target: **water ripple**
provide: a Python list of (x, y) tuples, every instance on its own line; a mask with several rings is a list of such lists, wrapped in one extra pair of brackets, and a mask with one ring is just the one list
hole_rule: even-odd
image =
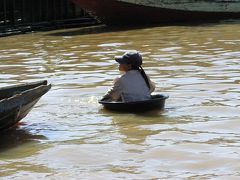
[[(45, 173), (47, 178), (70, 178), (86, 177), (92, 179), (97, 177), (112, 178), (152, 179), (183, 178), (234, 178), (239, 177), (239, 150), (240, 144), (239, 137), (239, 109), (240, 103), (239, 92), (240, 72), (239, 57), (240, 27), (238, 22), (225, 22), (218, 24), (210, 24), (202, 26), (166, 26), (151, 28), (143, 28), (132, 30), (104, 31), (94, 34), (82, 34), (75, 29), (61, 30), (62, 37), (50, 32), (43, 32), (30, 35), (19, 35), (14, 38), (10, 37), (0, 39), (2, 45), (0, 49), (0, 76), (1, 86), (22, 82), (26, 82), (43, 79), (48, 79), (53, 85), (52, 90), (44, 96), (28, 116), (23, 120), (24, 124), (19, 127), (35, 135), (46, 137), (31, 144), (23, 143), (17, 147), (4, 152), (0, 151), (0, 156), (7, 157), (2, 162), (5, 168), (0, 168), (1, 174), (10, 179), (20, 177), (24, 171), (30, 178)], [(114, 60), (114, 56), (121, 55), (124, 51), (134, 49), (138, 50), (143, 54), (144, 62), (143, 67), (157, 86), (157, 92), (166, 93), (171, 96), (166, 103), (166, 110), (155, 114), (131, 114), (115, 113), (103, 110), (97, 101), (107, 90), (111, 85), (113, 79), (119, 76), (118, 65)], [(31, 167), (25, 163), (36, 165)]]

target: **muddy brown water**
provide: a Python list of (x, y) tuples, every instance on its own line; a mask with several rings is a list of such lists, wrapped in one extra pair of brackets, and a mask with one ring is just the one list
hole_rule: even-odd
[[(46, 79), (53, 84), (51, 91), (46, 94), (18, 127), (9, 131), (2, 133), (0, 140), (0, 177), (4, 179), (152, 179), (236, 179), (240, 178), (240, 135), (239, 131), (240, 123), (240, 95), (240, 21), (225, 21), (217, 23), (194, 25), (179, 25), (112, 30), (105, 27), (84, 30), (80, 29), (65, 29), (58, 31), (43, 32), (0, 38), (0, 86), (5, 86), (17, 83)], [(171, 97), (166, 102), (166, 107), (165, 111), (143, 114), (120, 113), (106, 111), (96, 102), (107, 90), (111, 85), (113, 79), (119, 75), (116, 62), (112, 59), (116, 55), (121, 55), (124, 51), (133, 49), (139, 50), (144, 56), (144, 69), (157, 85), (156, 92), (167, 94)]]

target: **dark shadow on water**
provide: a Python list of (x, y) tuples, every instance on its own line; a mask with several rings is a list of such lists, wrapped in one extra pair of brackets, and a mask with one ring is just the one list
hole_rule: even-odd
[(0, 142), (0, 152), (6, 151), (6, 150), (17, 147), (30, 142), (36, 142), (40, 140), (43, 140), (48, 139), (45, 136), (41, 135), (35, 135), (30, 132), (26, 129), (18, 127), (14, 127), (7, 130), (0, 132), (0, 137), (1, 135)]
[(103, 25), (94, 26), (78, 28), (74, 29), (69, 29), (61, 30), (58, 32), (54, 32), (46, 34), (48, 36), (76, 36), (83, 35), (98, 34), (112, 32), (118, 32), (134, 30), (138, 29), (142, 29), (151, 27), (155, 27), (153, 26), (108, 26), (103, 24)]
[(67, 29), (61, 30), (58, 32), (50, 32), (45, 35), (47, 36), (75, 36), (93, 34), (98, 34), (110, 32), (117, 32), (134, 30), (141, 29), (158, 27), (177, 26), (195, 27), (198, 26), (213, 26), (218, 25), (222, 23), (228, 24), (239, 24), (240, 22), (240, 20), (232, 19), (228, 19), (230, 20), (217, 20), (207, 21), (187, 22), (175, 22), (160, 24), (156, 24), (136, 25), (130, 25), (112, 26), (106, 25), (104, 24), (95, 26), (83, 27), (72, 29)]
[(100, 110), (99, 108), (99, 113), (104, 114), (132, 114), (144, 117), (158, 117), (164, 115), (162, 114), (166, 112), (166, 109), (161, 110), (155, 109), (156, 110), (151, 110), (143, 112), (129, 112), (119, 111), (109, 110), (103, 107)]
[(103, 25), (99, 25), (97, 26), (81, 27), (82, 28), (69, 29), (61, 30), (58, 32), (51, 32), (45, 35), (50, 36), (74, 36), (90, 34), (96, 34), (106, 32), (108, 31), (107, 26)]

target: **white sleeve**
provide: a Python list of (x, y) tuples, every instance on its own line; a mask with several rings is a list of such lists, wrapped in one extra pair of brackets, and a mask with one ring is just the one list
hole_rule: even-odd
[(113, 82), (114, 83), (113, 85), (103, 97), (104, 100), (119, 101), (121, 98), (121, 87), (120, 78), (116, 78)]

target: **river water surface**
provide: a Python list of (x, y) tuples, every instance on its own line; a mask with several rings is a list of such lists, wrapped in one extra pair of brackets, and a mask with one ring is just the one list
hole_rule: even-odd
[[(104, 27), (86, 30), (78, 29), (69, 29), (0, 38), (0, 86), (46, 79), (53, 85), (52, 90), (45, 94), (27, 117), (23, 119), (18, 127), (9, 131), (1, 133), (0, 144), (0, 178), (7, 179), (175, 179), (240, 179), (240, 173), (240, 106), (240, 22), (224, 22), (210, 24), (167, 26), (114, 30)], [(102, 109), (97, 101), (107, 90), (111, 85), (113, 79), (119, 76), (117, 64), (112, 58), (116, 55), (120, 55), (127, 50), (138, 49), (144, 56), (144, 68), (156, 85), (156, 92), (167, 94), (171, 97), (166, 101), (166, 109), (161, 112), (138, 114), (112, 112)]]

